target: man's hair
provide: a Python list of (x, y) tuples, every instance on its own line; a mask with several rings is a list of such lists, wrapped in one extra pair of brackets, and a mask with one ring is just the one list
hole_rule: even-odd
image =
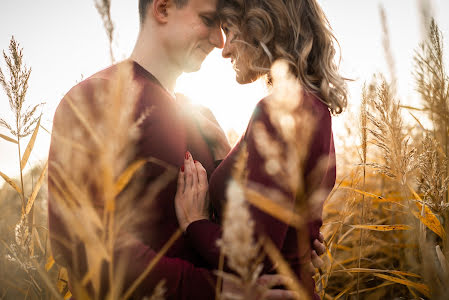
[[(148, 5), (152, 3), (154, 1), (152, 0), (139, 0), (139, 10), (140, 24), (143, 24), (145, 18)], [(181, 8), (185, 5), (187, 4), (188, 0), (174, 0), (174, 2), (177, 8)]]

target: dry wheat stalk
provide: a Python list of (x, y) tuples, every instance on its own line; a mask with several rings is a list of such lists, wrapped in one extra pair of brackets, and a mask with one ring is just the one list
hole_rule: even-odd
[(394, 92), (396, 89), (397, 80), (396, 69), (391, 47), (391, 43), (389, 31), (387, 23), (387, 16), (384, 7), (380, 4), (379, 10), (382, 28), (382, 43), (385, 57), (390, 75), (391, 87)]
[(98, 12), (102, 19), (104, 28), (106, 32), (108, 38), (110, 55), (111, 62), (114, 63), (115, 61), (113, 50), (113, 45), (114, 33), (115, 27), (111, 17), (111, 1), (109, 0), (94, 0), (95, 2), (95, 6)]
[[(141, 92), (132, 79), (130, 64), (123, 64), (123, 68), (119, 69), (113, 85), (104, 85), (98, 82), (92, 84), (100, 84), (92, 98), (87, 99), (81, 90), (74, 88), (65, 99), (64, 114), (57, 114), (54, 121), (61, 126), (53, 128), (55, 143), (58, 147), (50, 166), (53, 170), (52, 182), (55, 186), (53, 205), (69, 229), (69, 237), (58, 237), (61, 243), (76, 241), (84, 244), (89, 270), (71, 270), (75, 273), (73, 285), (75, 296), (86, 294), (87, 284), (92, 284), (93, 292), (88, 293), (95, 299), (105, 297), (109, 299), (118, 299), (123, 296), (123, 272), (127, 271), (123, 263), (114, 261), (114, 254), (116, 250), (126, 246), (133, 241), (126, 236), (135, 234), (135, 227), (144, 217), (138, 213), (150, 205), (153, 198), (177, 172), (171, 168), (149, 187), (142, 187), (139, 180), (128, 181), (148, 161), (134, 161), (135, 143), (139, 136), (138, 126), (151, 112), (147, 111), (135, 121), (135, 104)], [(108, 264), (108, 290), (106, 294), (100, 294), (103, 262)], [(138, 203), (132, 201), (146, 188), (151, 192), (145, 200)], [(89, 152), (79, 151), (79, 143), (87, 148)], [(73, 251), (74, 260), (80, 254)], [(64, 121), (55, 119), (64, 117)]]
[[(14, 221), (12, 242), (5, 243), (2, 236), (2, 242), (5, 246), (6, 253), (4, 257), (10, 263), (14, 263), (7, 268), (18, 266), (25, 276), (19, 285), (26, 286), (32, 295), (38, 295), (43, 293), (42, 285), (49, 284), (47, 278), (39, 278), (41, 266), (35, 262), (40, 259), (46, 257), (45, 250), (37, 229), (34, 212), (35, 202), (45, 178), (46, 166), (40, 172), (39, 180), (35, 183), (30, 180), (32, 176), (28, 175), (28, 182), (24, 181), (24, 170), (34, 146), (40, 124), (41, 115), (38, 115), (37, 110), (42, 104), (31, 106), (25, 109), (26, 96), (28, 88), (28, 83), (32, 70), (25, 65), (23, 57), (23, 50), (12, 36), (9, 46), (9, 57), (3, 50), (3, 55), (8, 71), (7, 78), (0, 67), (0, 82), (9, 100), (9, 105), (14, 117), (11, 124), (4, 118), (0, 118), (0, 126), (7, 128), (16, 139), (4, 135), (0, 135), (4, 140), (17, 144), (19, 163), (20, 185), (16, 184), (14, 179), (10, 179), (6, 174), (1, 173), (2, 177), (11, 185), (21, 198), (20, 216)], [(23, 153), (21, 149), (21, 139), (31, 134), (33, 134)], [(12, 198), (13, 203), (17, 200), (16, 192)], [(31, 194), (26, 193), (25, 188), (31, 190)], [(35, 168), (30, 173), (34, 175)], [(35, 251), (35, 245), (39, 252)]]
[[(21, 142), (21, 138), (28, 136), (32, 132), (37, 132), (36, 130), (39, 125), (40, 116), (36, 116), (36, 111), (41, 104), (30, 107), (24, 112), (24, 107), (28, 85), (28, 81), (32, 70), (24, 64), (23, 57), (23, 50), (13, 37), (10, 39), (9, 49), (10, 55), (8, 56), (3, 50), (3, 56), (9, 72), (9, 78), (7, 79), (0, 67), (0, 82), (4, 90), (8, 97), (10, 108), (14, 115), (14, 125), (10, 125), (5, 119), (0, 119), (0, 126), (6, 127), (12, 135), (16, 137), (16, 143), (18, 147), (20, 178), (20, 184), (21, 188), (17, 190), (20, 194), (22, 202), (22, 212), (20, 220), (15, 228), (16, 240), (16, 244), (12, 245), (12, 249), (28, 255), (34, 256), (34, 249), (32, 240), (33, 236), (33, 211), (31, 208), (27, 211), (28, 204), (33, 204), (33, 202), (28, 203), (25, 194), (23, 176), (23, 170), (27, 159), (32, 149), (32, 145), (27, 147), (27, 151), (25, 151), (22, 159)], [(31, 144), (34, 143), (34, 133)]]

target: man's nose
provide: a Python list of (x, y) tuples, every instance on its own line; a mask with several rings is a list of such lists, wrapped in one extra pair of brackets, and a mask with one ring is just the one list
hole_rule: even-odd
[(230, 58), (231, 56), (230, 46), (228, 40), (229, 39), (226, 39), (226, 43), (224, 45), (222, 52), (222, 57), (225, 58)]
[(222, 49), (224, 45), (224, 41), (222, 32), (220, 26), (215, 26), (212, 30), (211, 34), (210, 35), (210, 40), (211, 44), (215, 46), (217, 48)]
[(233, 37), (233, 35), (232, 34), (228, 34), (226, 37), (226, 39), (222, 52), (222, 57), (225, 58), (230, 58), (231, 56), (231, 41)]

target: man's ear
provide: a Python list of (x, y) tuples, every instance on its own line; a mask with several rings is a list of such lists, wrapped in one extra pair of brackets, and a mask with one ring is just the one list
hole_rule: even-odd
[(157, 22), (162, 23), (166, 23), (168, 18), (168, 14), (169, 10), (173, 4), (173, 0), (154, 0), (152, 4), (152, 12), (154, 17)]

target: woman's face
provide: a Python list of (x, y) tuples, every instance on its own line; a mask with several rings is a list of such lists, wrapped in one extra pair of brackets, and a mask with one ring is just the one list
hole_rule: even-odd
[(251, 58), (250, 52), (244, 41), (242, 41), (234, 31), (227, 27), (225, 23), (222, 26), (224, 32), (226, 36), (226, 41), (223, 48), (222, 53), (223, 58), (230, 58), (234, 68), (236, 72), (236, 81), (240, 84), (245, 84), (253, 82), (258, 79), (260, 75), (249, 67), (249, 63)]

